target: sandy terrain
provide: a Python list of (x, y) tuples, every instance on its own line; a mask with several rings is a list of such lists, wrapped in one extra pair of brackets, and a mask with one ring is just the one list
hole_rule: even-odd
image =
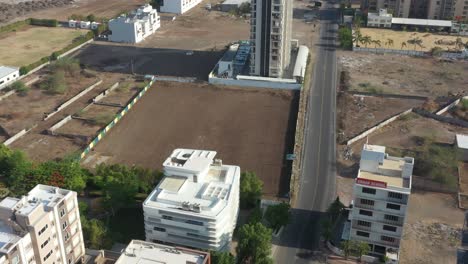
[[(370, 36), (372, 40), (381, 40), (381, 48), (389, 48), (409, 50), (415, 50), (430, 51), (434, 47), (440, 47), (445, 50), (449, 50), (454, 51), (458, 50), (455, 44), (455, 40), (460, 37), (465, 44), (468, 40), (468, 37), (461, 36), (441, 35), (430, 33), (414, 32), (410, 32), (400, 31), (388, 29), (366, 28), (361, 28), (361, 34), (364, 36)], [(408, 40), (414, 39), (418, 38), (422, 40), (422, 47), (408, 43)], [(392, 39), (394, 43), (393, 46), (385, 45), (387, 43), (388, 39)], [(370, 47), (375, 47), (374, 43), (367, 46)], [(406, 46), (402, 46), (402, 42), (406, 42)], [(447, 45), (452, 41), (453, 45)], [(437, 43), (437, 41), (444, 41), (441, 43)], [(364, 46), (363, 43), (359, 45)]]
[(216, 150), (219, 157), (227, 164), (237, 164), (244, 170), (255, 171), (264, 182), (264, 193), (268, 196), (285, 195), (289, 188), (290, 162), (285, 161), (285, 155), (292, 152), (297, 108), (297, 92), (262, 89), (218, 87), (204, 84), (193, 84), (157, 82), (141, 100), (111, 131), (83, 161), (86, 166), (91, 166), (103, 160), (110, 163), (136, 164), (155, 169), (161, 169), (162, 162), (172, 150), (179, 147)]
[(383, 55), (368, 53), (342, 51), (338, 53), (342, 66), (342, 70), (349, 72), (350, 80), (350, 90), (354, 90), (367, 92), (373, 88), (379, 92), (385, 93), (423, 96), (435, 98), (441, 96), (446, 96), (450, 93), (455, 94), (467, 92), (468, 80), (468, 62), (464, 61), (456, 62), (445, 62), (432, 58), (418, 58), (400, 55), (393, 55), (389, 54)]
[(74, 38), (86, 34), (87, 31), (78, 29), (74, 30), (65, 28), (57, 28), (41, 27), (27, 26), (15, 32), (4, 33), (0, 33), (0, 60), (2, 65), (6, 65), (20, 67), (34, 62), (46, 56), (50, 56), (53, 51), (59, 50), (71, 43)]

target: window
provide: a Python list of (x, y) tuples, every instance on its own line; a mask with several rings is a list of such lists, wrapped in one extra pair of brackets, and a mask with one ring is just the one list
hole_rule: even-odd
[(163, 215), (163, 219), (168, 220), (173, 220), (173, 218), (174, 217), (170, 216)]
[(371, 222), (359, 220), (358, 219), (357, 223), (359, 226), (370, 227), (371, 227)]
[(203, 226), (203, 222), (192, 220), (187, 220), (186, 223), (194, 225)]
[(52, 255), (53, 251), (52, 249), (43, 259), (44, 262)]
[(373, 206), (375, 202), (375, 201), (367, 199), (360, 199), (361, 204), (368, 205), (369, 205)]
[(389, 209), (396, 210), (400, 210), (400, 205), (389, 203), (387, 203), (386, 208)]
[(65, 209), (64, 208), (60, 210), (60, 217), (62, 218), (65, 214)]
[(45, 231), (48, 227), (47, 223), (38, 233), (39, 237), (42, 233), (46, 232)]
[(369, 237), (370, 235), (368, 232), (358, 231), (356, 233), (357, 236), (365, 237)]
[(376, 190), (374, 189), (369, 188), (365, 187), (362, 187), (362, 193), (366, 193), (375, 195), (376, 194)]
[(62, 228), (63, 230), (66, 229), (66, 228), (68, 225), (66, 221), (62, 223)]
[(66, 231), (65, 238), (65, 242), (69, 240), (70, 236), (71, 235), (67, 232)]
[(359, 214), (362, 215), (369, 216), (373, 216), (373, 215), (372, 211), (364, 210), (359, 210)]
[(385, 225), (383, 225), (383, 230), (394, 232), (396, 232), (397, 228), (393, 226)]
[(41, 249), (45, 247), (49, 242), (50, 240), (50, 236), (45, 242), (41, 244)]
[(384, 217), (385, 220), (396, 221), (400, 220), (399, 219), (399, 218), (398, 216), (390, 215), (385, 214)]
[(403, 199), (403, 194), (399, 193), (392, 192), (388, 192), (388, 198), (401, 199)]
[(155, 227), (154, 226), (154, 230), (160, 232), (166, 232), (166, 229), (165, 228)]
[(381, 236), (381, 240), (383, 241), (392, 242), (392, 243), (396, 241), (396, 239), (392, 237), (385, 236)]

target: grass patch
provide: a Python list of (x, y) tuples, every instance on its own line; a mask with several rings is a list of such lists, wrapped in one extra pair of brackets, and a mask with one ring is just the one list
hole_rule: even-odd
[(398, 118), (398, 120), (403, 121), (407, 121), (419, 118), (419, 115), (415, 113), (411, 112), (410, 113), (403, 115)]
[(118, 87), (116, 89), (117, 92), (128, 92), (130, 88), (130, 83), (126, 82), (122, 82), (124, 83), (120, 83)]
[(114, 119), (114, 115), (112, 114), (101, 114), (92, 119), (92, 123), (95, 125), (104, 126), (108, 124)]
[(462, 99), (460, 102), (460, 109), (463, 111), (468, 111), (468, 99)]
[(371, 84), (367, 82), (365, 83), (360, 83), (358, 84), (361, 89), (366, 92), (374, 94), (379, 94), (383, 93), (383, 89), (378, 87), (374, 86)]

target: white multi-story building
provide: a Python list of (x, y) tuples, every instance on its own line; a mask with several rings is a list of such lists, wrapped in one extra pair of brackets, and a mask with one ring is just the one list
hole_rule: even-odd
[(11, 84), (19, 78), (20, 74), (19, 75), (19, 70), (18, 68), (3, 66), (0, 65), (0, 90), (6, 87)]
[(398, 260), (399, 246), (403, 230), (409, 197), (411, 191), (412, 173), (415, 159), (408, 157), (401, 158), (389, 156), (385, 151), (385, 147), (365, 144), (361, 154), (360, 167), (353, 190), (353, 206), (350, 216), (351, 223), (350, 236), (350, 240), (363, 241), (369, 243), (372, 253), (386, 255), (396, 263)]
[(77, 197), (75, 192), (44, 185), (38, 185), (22, 198), (15, 198), (7, 197), (0, 202), (0, 263), (11, 264), (68, 264), (80, 262), (85, 253), (85, 249), (80, 220)]
[(203, 1), (201, 0), (163, 0), (161, 5), (160, 7), (160, 11), (163, 12), (171, 13), (182, 14), (188, 11)]
[(210, 254), (206, 252), (179, 247), (174, 247), (155, 243), (137, 240), (132, 240), (120, 257), (118, 259), (115, 264), (131, 264), (154, 263), (177, 264), (185, 263), (196, 264), (210, 264)]
[(291, 54), (292, 18), (293, 1), (289, 0), (251, 0), (251, 34), (250, 38), (251, 42), (250, 74), (256, 76), (282, 78), (285, 70), (289, 67)]
[(381, 9), (380, 8), (379, 13), (368, 13), (368, 17), (367, 24), (368, 27), (390, 28), (391, 28), (392, 24), (392, 14), (388, 14), (386, 9)]
[(135, 43), (139, 43), (147, 37), (156, 32), (156, 30), (160, 28), (160, 17), (158, 14), (156, 9), (153, 9), (151, 5), (147, 4), (142, 6), (128, 15), (122, 15), (117, 18), (109, 20), (109, 30), (111, 31), (111, 35), (109, 35), (109, 40), (115, 42)]
[(165, 177), (147, 198), (143, 205), (146, 237), (146, 241), (170, 243), (196, 248), (212, 250), (228, 250), (236, 223), (239, 209), (239, 196), (240, 170), (239, 166), (223, 165), (221, 160), (215, 158), (217, 152), (213, 151), (182, 149), (176, 149), (163, 163)]

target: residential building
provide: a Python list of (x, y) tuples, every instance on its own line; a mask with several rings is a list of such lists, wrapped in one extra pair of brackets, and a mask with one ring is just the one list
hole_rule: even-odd
[(250, 74), (256, 76), (282, 78), (284, 72), (288, 67), (290, 63), (291, 51), (292, 17), (293, 2), (289, 0), (251, 0), (251, 6), (252, 10), (251, 17), (251, 45)]
[(45, 264), (51, 264), (55, 263), (68, 264), (80, 262), (85, 253), (84, 243), (78, 206), (77, 196), (75, 192), (45, 185), (38, 185), (22, 198), (7, 197), (0, 202), (0, 259), (5, 261), (0, 263)]
[(169, 13), (182, 14), (188, 11), (203, 1), (201, 0), (163, 0), (160, 6), (160, 11)]
[(250, 41), (240, 41), (231, 45), (217, 64), (214, 69), (216, 76), (224, 78), (235, 78), (239, 74), (243, 74), (248, 67), (246, 66), (248, 59), (250, 55)]
[(391, 14), (395, 17), (399, 17), (408, 18), (410, 13), (411, 1), (409, 0), (361, 0), (361, 9), (365, 12), (377, 13), (381, 9), (387, 9), (389, 14)]
[(453, 18), (457, 20), (458, 19), (462, 21), (468, 21), (468, 0), (456, 0), (454, 14)]
[(230, 12), (228, 11), (234, 10), (238, 8), (243, 4), (246, 3), (250, 3), (251, 0), (227, 0), (220, 4), (221, 11), (226, 12)]
[(164, 178), (147, 198), (143, 204), (145, 224), (146, 240), (153, 242), (161, 242), (209, 250), (228, 250), (236, 223), (239, 210), (239, 196), (240, 170), (239, 166), (223, 165), (221, 160), (214, 159), (217, 153), (213, 151), (182, 149), (176, 149), (163, 163)]
[(156, 32), (156, 30), (160, 28), (160, 17), (158, 14), (156, 9), (153, 9), (151, 5), (147, 4), (142, 6), (128, 15), (122, 15), (117, 18), (109, 20), (109, 30), (111, 31), (111, 35), (109, 35), (109, 41), (117, 42), (134, 43), (138, 43), (140, 42), (152, 34)]
[[(429, 0), (428, 2), (427, 13), (427, 19), (444, 20), (451, 20), (454, 18), (455, 10), (455, 5), (457, 0)], [(461, 1), (463, 0), (458, 0)]]
[(388, 14), (386, 9), (380, 9), (378, 13), (368, 13), (368, 17), (367, 24), (368, 27), (390, 28), (391, 28), (392, 24), (392, 14)]
[(174, 247), (160, 244), (137, 240), (132, 240), (115, 264), (131, 264), (154, 263), (177, 264), (185, 263), (196, 264), (211, 264), (210, 254), (207, 252), (179, 247)]
[(465, 162), (468, 162), (468, 135), (458, 134), (456, 136), (455, 142), (456, 140), (456, 145), (458, 153), (458, 159)]
[(360, 168), (353, 189), (353, 207), (350, 214), (351, 227), (350, 230), (350, 240), (355, 240), (370, 243), (371, 253), (385, 255), (397, 263), (401, 236), (403, 232), (408, 203), (411, 190), (412, 174), (414, 163), (414, 159), (409, 157), (400, 158), (391, 156), (385, 153), (385, 147), (373, 145), (365, 144), (361, 153)]
[(7, 86), (11, 84), (18, 79), (20, 75), (19, 73), (19, 69), (14, 67), (2, 66), (0, 64), (0, 90), (7, 87)]
[(452, 34), (464, 36), (468, 36), (468, 23), (462, 23), (454, 21), (452, 23), (451, 31), (450, 31)]

